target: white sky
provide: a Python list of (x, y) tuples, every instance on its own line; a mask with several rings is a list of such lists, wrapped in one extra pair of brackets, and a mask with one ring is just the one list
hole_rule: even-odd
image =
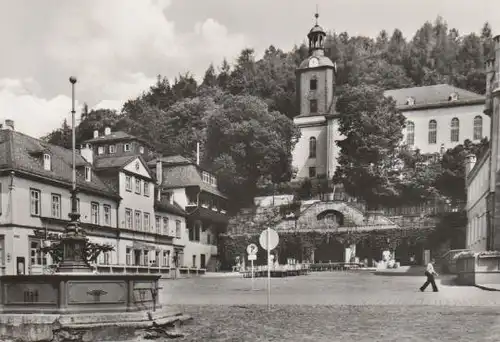
[(489, 21), (495, 33), (500, 33), (500, 0), (318, 0), (314, 2), (303, 0), (6, 0), (0, 0), (0, 42), (3, 46), (0, 55), (0, 120), (9, 118), (15, 120), (16, 130), (38, 137), (58, 127), (64, 118), (70, 119), (71, 91), (68, 79), (71, 74), (78, 77), (76, 92), (78, 106), (87, 101), (90, 107), (120, 108), (127, 99), (134, 97), (154, 83), (157, 73), (172, 79), (181, 72), (192, 71), (199, 79), (211, 61), (219, 65), (225, 55), (232, 63), (242, 48), (253, 47), (259, 55), (271, 44), (286, 50), (303, 41), (314, 21), (315, 3), (319, 5), (320, 23), (325, 29), (338, 32), (346, 31), (351, 35), (375, 36), (384, 28), (391, 34), (395, 28), (400, 28), (409, 40), (425, 21), (434, 21), (439, 14), (461, 33), (479, 32), (484, 22)]

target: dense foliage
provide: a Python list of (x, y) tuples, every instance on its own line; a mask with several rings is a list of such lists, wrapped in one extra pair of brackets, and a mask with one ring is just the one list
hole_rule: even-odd
[[(252, 49), (243, 49), (233, 66), (225, 60), (219, 67), (208, 66), (200, 85), (190, 73), (179, 75), (171, 84), (166, 77), (159, 76), (156, 83), (137, 97), (126, 102), (120, 112), (106, 109), (90, 110), (85, 105), (77, 131), (77, 142), (91, 138), (93, 130), (108, 126), (115, 130), (122, 130), (151, 142), (159, 155), (180, 154), (194, 159), (197, 141), (201, 143), (202, 161), (217, 173), (224, 191), (235, 197), (235, 207), (246, 206), (263, 186), (276, 192), (276, 185), (269, 188), (269, 184), (286, 183), (293, 172), (291, 165), (291, 152), (298, 135), (289, 119), (298, 114), (295, 69), (308, 54), (307, 47), (302, 45), (285, 52), (271, 45), (259, 60)], [(408, 40), (396, 28), (391, 35), (384, 30), (375, 38), (360, 36), (349, 36), (347, 32), (327, 34), (325, 54), (337, 63), (336, 92), (339, 98), (338, 109), (347, 113), (341, 127), (348, 137), (342, 147), (341, 168), (338, 179), (349, 193), (362, 197), (371, 206), (381, 203), (387, 204), (404, 194), (406, 199), (417, 202), (421, 201), (439, 190), (447, 197), (463, 198), (462, 186), (456, 186), (463, 178), (460, 163), (463, 153), (456, 151), (449, 151), (434, 169), (420, 168), (412, 155), (408, 164), (417, 165), (409, 169), (411, 182), (402, 182), (398, 168), (386, 168), (400, 138), (401, 116), (394, 111), (391, 103), (380, 96), (382, 90), (397, 88), (445, 83), (483, 94), (485, 90), (484, 61), (492, 52), (492, 30), (487, 22), (479, 32), (462, 35), (455, 29), (449, 29), (443, 18), (437, 18), (434, 23), (427, 22)], [(46, 141), (68, 147), (69, 127), (65, 122), (62, 127), (46, 136)], [(305, 184), (300, 189), (303, 198), (313, 193), (323, 193), (332, 187), (327, 180), (316, 184)], [(374, 191), (354, 184), (377, 184)], [(352, 156), (366, 151), (366, 157), (358, 161)], [(365, 100), (355, 104), (357, 97), (376, 101), (371, 106)]]
[(342, 184), (348, 194), (364, 200), (369, 208), (390, 204), (392, 200), (398, 197), (398, 191), (400, 180), (400, 171), (396, 166), (398, 152), (403, 137), (402, 132), (405, 121), (405, 116), (396, 110), (395, 101), (391, 98), (384, 97), (382, 89), (371, 86), (349, 87), (337, 101), (337, 112), (342, 113), (339, 120), (339, 131), (346, 138), (337, 142), (340, 149), (339, 166), (334, 178), (336, 182)]

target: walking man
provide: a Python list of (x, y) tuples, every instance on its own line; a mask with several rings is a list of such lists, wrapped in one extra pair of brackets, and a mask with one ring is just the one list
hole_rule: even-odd
[(438, 290), (437, 286), (435, 282), (435, 276), (438, 276), (437, 272), (435, 272), (434, 267), (435, 260), (433, 258), (428, 264), (426, 269), (425, 274), (427, 278), (426, 282), (421, 286), (419, 291), (424, 292), (428, 285), (431, 284), (432, 286), (433, 292), (438, 292)]

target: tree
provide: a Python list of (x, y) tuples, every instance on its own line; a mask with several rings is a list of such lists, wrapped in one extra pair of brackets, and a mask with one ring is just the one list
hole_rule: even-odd
[(336, 142), (340, 148), (339, 167), (334, 177), (334, 181), (343, 184), (346, 192), (350, 195), (364, 200), (369, 209), (375, 209), (382, 205), (391, 203), (399, 196), (400, 182), (400, 171), (395, 168), (395, 161), (402, 138), (402, 131), (406, 117), (396, 110), (395, 101), (391, 98), (386, 98), (381, 89), (371, 86), (349, 87), (337, 101), (337, 112), (341, 113), (339, 121), (339, 131), (346, 138)]
[(113, 130), (124, 127), (119, 125), (119, 122), (124, 118), (114, 110), (106, 109), (98, 109), (96, 110), (91, 110), (80, 123), (77, 130), (77, 141), (81, 141), (93, 138), (93, 131), (96, 130), (102, 131), (105, 127), (109, 127)]
[(291, 177), (291, 152), (299, 136), (299, 132), (294, 126), (292, 122), (279, 112), (268, 110), (268, 106), (259, 98), (248, 95), (227, 95), (221, 103), (221, 108), (207, 119), (207, 137), (205, 161), (214, 169), (219, 178), (219, 183), (223, 189), (232, 199), (234, 203), (245, 205), (251, 204), (257, 192), (257, 185), (263, 177), (270, 177), (276, 183)]
[(231, 68), (229, 64), (226, 59), (227, 58), (224, 58), (221, 67), (220, 65), (220, 70), (218, 75), (217, 78), (217, 83), (220, 88), (224, 90), (227, 90), (229, 85), (230, 79)]
[(64, 119), (61, 128), (57, 129), (45, 136), (40, 139), (48, 143), (60, 146), (68, 149), (72, 149), (72, 129), (68, 124), (66, 119)]
[(215, 72), (215, 68), (214, 67), (211, 63), (206, 71), (203, 79), (202, 86), (211, 87), (212, 87), (217, 85), (217, 76)]
[(175, 153), (195, 160), (196, 156), (196, 142), (201, 143), (200, 150), (202, 156), (205, 152), (206, 128), (208, 118), (216, 114), (219, 108), (211, 97), (195, 97), (182, 100), (174, 104), (164, 115), (156, 125), (156, 130), (160, 131), (158, 139), (165, 144), (160, 152), (168, 154)]
[(488, 141), (485, 137), (480, 143), (473, 143), (469, 140), (466, 140), (463, 144), (459, 145), (452, 149), (447, 150), (443, 156), (441, 161), (442, 173), (436, 178), (436, 187), (439, 191), (442, 194), (448, 198), (454, 203), (465, 202), (467, 197), (465, 183), (465, 159), (467, 155), (472, 154), (476, 155), (478, 159), (484, 154), (488, 147)]

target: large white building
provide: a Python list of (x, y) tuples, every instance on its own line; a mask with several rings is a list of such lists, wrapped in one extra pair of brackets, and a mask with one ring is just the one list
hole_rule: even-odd
[[(324, 53), (324, 45), (326, 34), (317, 23), (308, 34), (310, 55), (300, 65), (296, 71), (297, 79), (297, 95), (300, 111), (294, 119), (294, 123), (300, 130), (302, 134), (292, 153), (292, 163), (297, 172), (296, 179), (311, 178), (324, 175), (330, 178), (334, 175), (338, 165), (337, 160), (340, 150), (335, 141), (343, 139), (338, 129), (338, 117), (343, 114), (335, 112), (335, 64)], [(392, 97), (396, 102), (397, 107), (407, 119), (403, 142), (424, 153), (441, 153), (462, 143), (467, 139), (477, 142), (490, 134), (490, 118), (483, 113), (485, 97), (477, 94), (445, 84), (438, 85), (389, 90), (385, 92), (385, 96)]]
[[(174, 200), (163, 196), (157, 185), (156, 174), (149, 169), (146, 161), (152, 154), (146, 142), (122, 132), (113, 132), (107, 127), (102, 136), (96, 131), (93, 139), (84, 142), (76, 160), (78, 209), (81, 215), (80, 224), (85, 229), (90, 241), (113, 246), (115, 250), (100, 255), (95, 266), (99, 272), (122, 272), (157, 273), (166, 276), (181, 273), (196, 273), (216, 265), (208, 265), (208, 259), (216, 260), (217, 253), (216, 238), (192, 241), (187, 225), (189, 213)], [(49, 272), (50, 256), (40, 253), (40, 247), (51, 237), (61, 234), (69, 222), (71, 178), (72, 174), (72, 151), (49, 144), (14, 130), (14, 122), (8, 119), (0, 131), (0, 274), (35, 273)], [(226, 214), (219, 213), (223, 223)], [(43, 236), (35, 235), (35, 231), (41, 231)], [(220, 230), (226, 228), (221, 223)]]
[(474, 155), (468, 156), (466, 164), (467, 212), (468, 221), (466, 239), (466, 247), (477, 252), (488, 250), (500, 250), (500, 190), (498, 191), (499, 182), (500, 160), (499, 154), (500, 148), (500, 51), (500, 35), (494, 38), (495, 48), (495, 58), (486, 62), (486, 100), (484, 108), (484, 113), (491, 117), (491, 138), (488, 151), (478, 161)]

